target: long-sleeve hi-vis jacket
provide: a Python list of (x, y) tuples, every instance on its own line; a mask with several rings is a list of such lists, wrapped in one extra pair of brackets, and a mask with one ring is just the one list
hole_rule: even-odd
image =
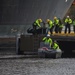
[(66, 18), (65, 21), (65, 23), (71, 24), (72, 23), (72, 19), (68, 18)]
[(39, 19), (38, 19), (34, 22), (34, 26), (35, 25), (39, 27), (41, 27)]
[(47, 37), (44, 37), (43, 40), (45, 43), (46, 44), (48, 44), (49, 43), (51, 47), (52, 43), (52, 39)]
[(75, 20), (73, 20), (73, 26), (75, 26)]
[(56, 43), (54, 43), (53, 48), (55, 50), (59, 49), (59, 45)]
[(48, 22), (49, 28), (52, 28), (54, 25), (52, 21), (51, 20)]
[(55, 19), (54, 22), (55, 25), (59, 25), (59, 20), (57, 19)]

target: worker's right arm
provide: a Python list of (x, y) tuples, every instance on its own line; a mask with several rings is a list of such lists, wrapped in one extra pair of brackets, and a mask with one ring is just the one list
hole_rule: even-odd
[(45, 37), (41, 40), (44, 41), (46, 40), (46, 37)]

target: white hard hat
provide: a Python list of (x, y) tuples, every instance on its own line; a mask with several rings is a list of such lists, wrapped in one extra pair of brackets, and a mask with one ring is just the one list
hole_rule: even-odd
[(66, 17), (69, 18), (69, 16)]
[(47, 37), (50, 37), (50, 34), (47, 34)]

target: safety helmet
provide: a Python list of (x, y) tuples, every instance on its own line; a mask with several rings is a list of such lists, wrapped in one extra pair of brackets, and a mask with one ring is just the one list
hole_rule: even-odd
[(66, 17), (69, 18), (69, 16)]
[(54, 43), (57, 43), (56, 39), (55, 41), (54, 39)]
[(57, 19), (57, 17), (54, 17), (54, 19)]
[(49, 36), (50, 35), (50, 31), (48, 31)]
[(40, 22), (42, 22), (42, 19), (39, 19)]
[(47, 19), (47, 23), (51, 20)]
[(47, 34), (47, 37), (50, 37), (50, 34)]
[(54, 42), (57, 42), (55, 39)]

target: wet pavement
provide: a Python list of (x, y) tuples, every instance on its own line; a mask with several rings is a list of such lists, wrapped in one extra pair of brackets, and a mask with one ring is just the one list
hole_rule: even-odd
[(16, 59), (0, 59), (0, 75), (75, 75), (75, 58), (64, 58), (58, 59), (44, 58), (20, 58)]

